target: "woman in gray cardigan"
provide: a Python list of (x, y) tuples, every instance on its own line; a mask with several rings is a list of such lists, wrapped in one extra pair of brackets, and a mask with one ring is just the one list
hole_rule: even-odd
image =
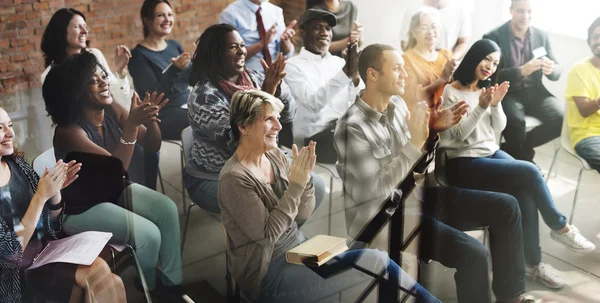
[[(315, 204), (314, 189), (310, 175), (316, 161), (314, 141), (300, 150), (293, 146), (293, 159), (290, 164), (287, 158), (277, 147), (277, 135), (281, 128), (278, 115), (284, 106), (280, 100), (261, 90), (237, 91), (232, 97), (230, 111), (230, 123), (234, 139), (239, 143), (235, 152), (222, 169), (219, 178), (218, 198), (222, 221), (227, 232), (227, 245), (231, 271), (245, 299), (263, 302), (312, 302), (324, 299), (369, 280), (369, 276), (357, 270), (347, 270), (325, 280), (318, 274), (323, 268), (310, 269), (305, 266), (286, 263), (285, 252), (307, 240), (298, 228), (298, 223), (306, 221), (312, 212)], [(327, 263), (349, 267), (355, 265), (377, 274), (383, 272), (387, 278), (380, 282), (387, 297), (398, 296), (396, 292), (399, 286), (412, 292), (420, 302), (440, 302), (402, 271), (398, 265), (389, 259), (386, 253), (376, 250), (367, 249), (347, 251)]]

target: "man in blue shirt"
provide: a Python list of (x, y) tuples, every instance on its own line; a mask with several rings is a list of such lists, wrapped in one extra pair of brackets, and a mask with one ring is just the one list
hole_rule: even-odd
[(288, 27), (285, 26), (282, 9), (264, 0), (239, 0), (232, 3), (220, 14), (219, 23), (228, 23), (235, 27), (245, 42), (247, 51), (246, 67), (251, 70), (264, 71), (260, 61), (261, 58), (269, 65), (272, 57), (274, 61), (280, 51), (288, 58), (292, 56), (294, 52), (294, 47), (292, 40), (295, 34), (293, 28), (296, 24), (296, 20), (292, 21)]

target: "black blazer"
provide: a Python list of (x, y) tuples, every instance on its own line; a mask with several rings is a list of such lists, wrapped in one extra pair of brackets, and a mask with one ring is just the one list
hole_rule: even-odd
[[(510, 21), (484, 35), (483, 38), (495, 41), (501, 49), (502, 54), (498, 71), (498, 82), (508, 81), (514, 83), (520, 82), (522, 78), (520, 74), (519, 67), (513, 67), (511, 44), (510, 38), (511, 37)], [(558, 63), (554, 56), (548, 36), (547, 32), (531, 26), (529, 27), (530, 35), (530, 50), (532, 51), (540, 47), (544, 47), (547, 53), (547, 57), (551, 60), (555, 62), (554, 70), (553, 73), (547, 76), (548, 80), (557, 81), (562, 73), (562, 68)], [(542, 73), (541, 69), (531, 74), (538, 86), (543, 87), (542, 80), (543, 73)]]

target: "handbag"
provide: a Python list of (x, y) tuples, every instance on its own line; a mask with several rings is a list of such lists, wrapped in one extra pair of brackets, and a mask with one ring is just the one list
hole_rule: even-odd
[(125, 190), (131, 183), (127, 172), (124, 168), (121, 160), (113, 156), (109, 156), (83, 152), (69, 152), (66, 157), (65, 163), (74, 160), (83, 165), (78, 173), (79, 177), (70, 185), (61, 191), (64, 207), (63, 212), (68, 215), (81, 214), (97, 204), (109, 202), (127, 208), (129, 197), (120, 197), (124, 194), (128, 195)]

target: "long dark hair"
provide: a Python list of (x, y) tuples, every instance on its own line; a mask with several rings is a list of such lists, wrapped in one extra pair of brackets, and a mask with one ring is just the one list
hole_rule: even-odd
[[(481, 39), (474, 43), (468, 51), (453, 75), (454, 79), (458, 81), (464, 86), (466, 86), (471, 83), (476, 79), (475, 72), (477, 67), (485, 57), (492, 53), (501, 51), (499, 46), (494, 41), (487, 39)], [(488, 79), (487, 81), (478, 81), (478, 88), (487, 87), (496, 83), (498, 75), (498, 68)]]
[(172, 8), (171, 4), (166, 0), (145, 0), (141, 8), (140, 12), (140, 16), (142, 21), (144, 38), (148, 37), (148, 36), (150, 32), (149, 28), (146, 23), (146, 21), (153, 20), (154, 18), (154, 11), (157, 5), (161, 3), (165, 3), (170, 7)]
[[(45, 67), (55, 64), (61, 63), (67, 56), (67, 29), (70, 22), (75, 15), (81, 16), (85, 21), (86, 19), (83, 13), (73, 8), (62, 8), (55, 12), (51, 18), (43, 34), (40, 47), (44, 55)], [(85, 43), (89, 45), (89, 41)]]
[[(190, 78), (198, 81), (202, 81), (206, 78), (213, 84), (218, 87), (219, 79), (225, 76), (225, 72), (224, 68), (223, 59), (226, 52), (226, 34), (237, 30), (236, 28), (228, 24), (223, 23), (210, 26), (205, 30), (197, 41), (197, 47), (192, 59), (192, 65), (194, 77)], [(191, 85), (195, 85), (197, 83), (190, 83)]]
[(85, 51), (81, 53), (72, 55), (66, 58), (59, 64), (53, 67), (48, 74), (42, 88), (42, 94), (48, 114), (56, 125), (66, 125), (74, 122), (81, 113), (82, 109), (82, 105), (86, 100), (89, 89), (89, 83), (96, 71), (97, 67), (103, 68), (98, 62), (96, 56), (89, 52)]

